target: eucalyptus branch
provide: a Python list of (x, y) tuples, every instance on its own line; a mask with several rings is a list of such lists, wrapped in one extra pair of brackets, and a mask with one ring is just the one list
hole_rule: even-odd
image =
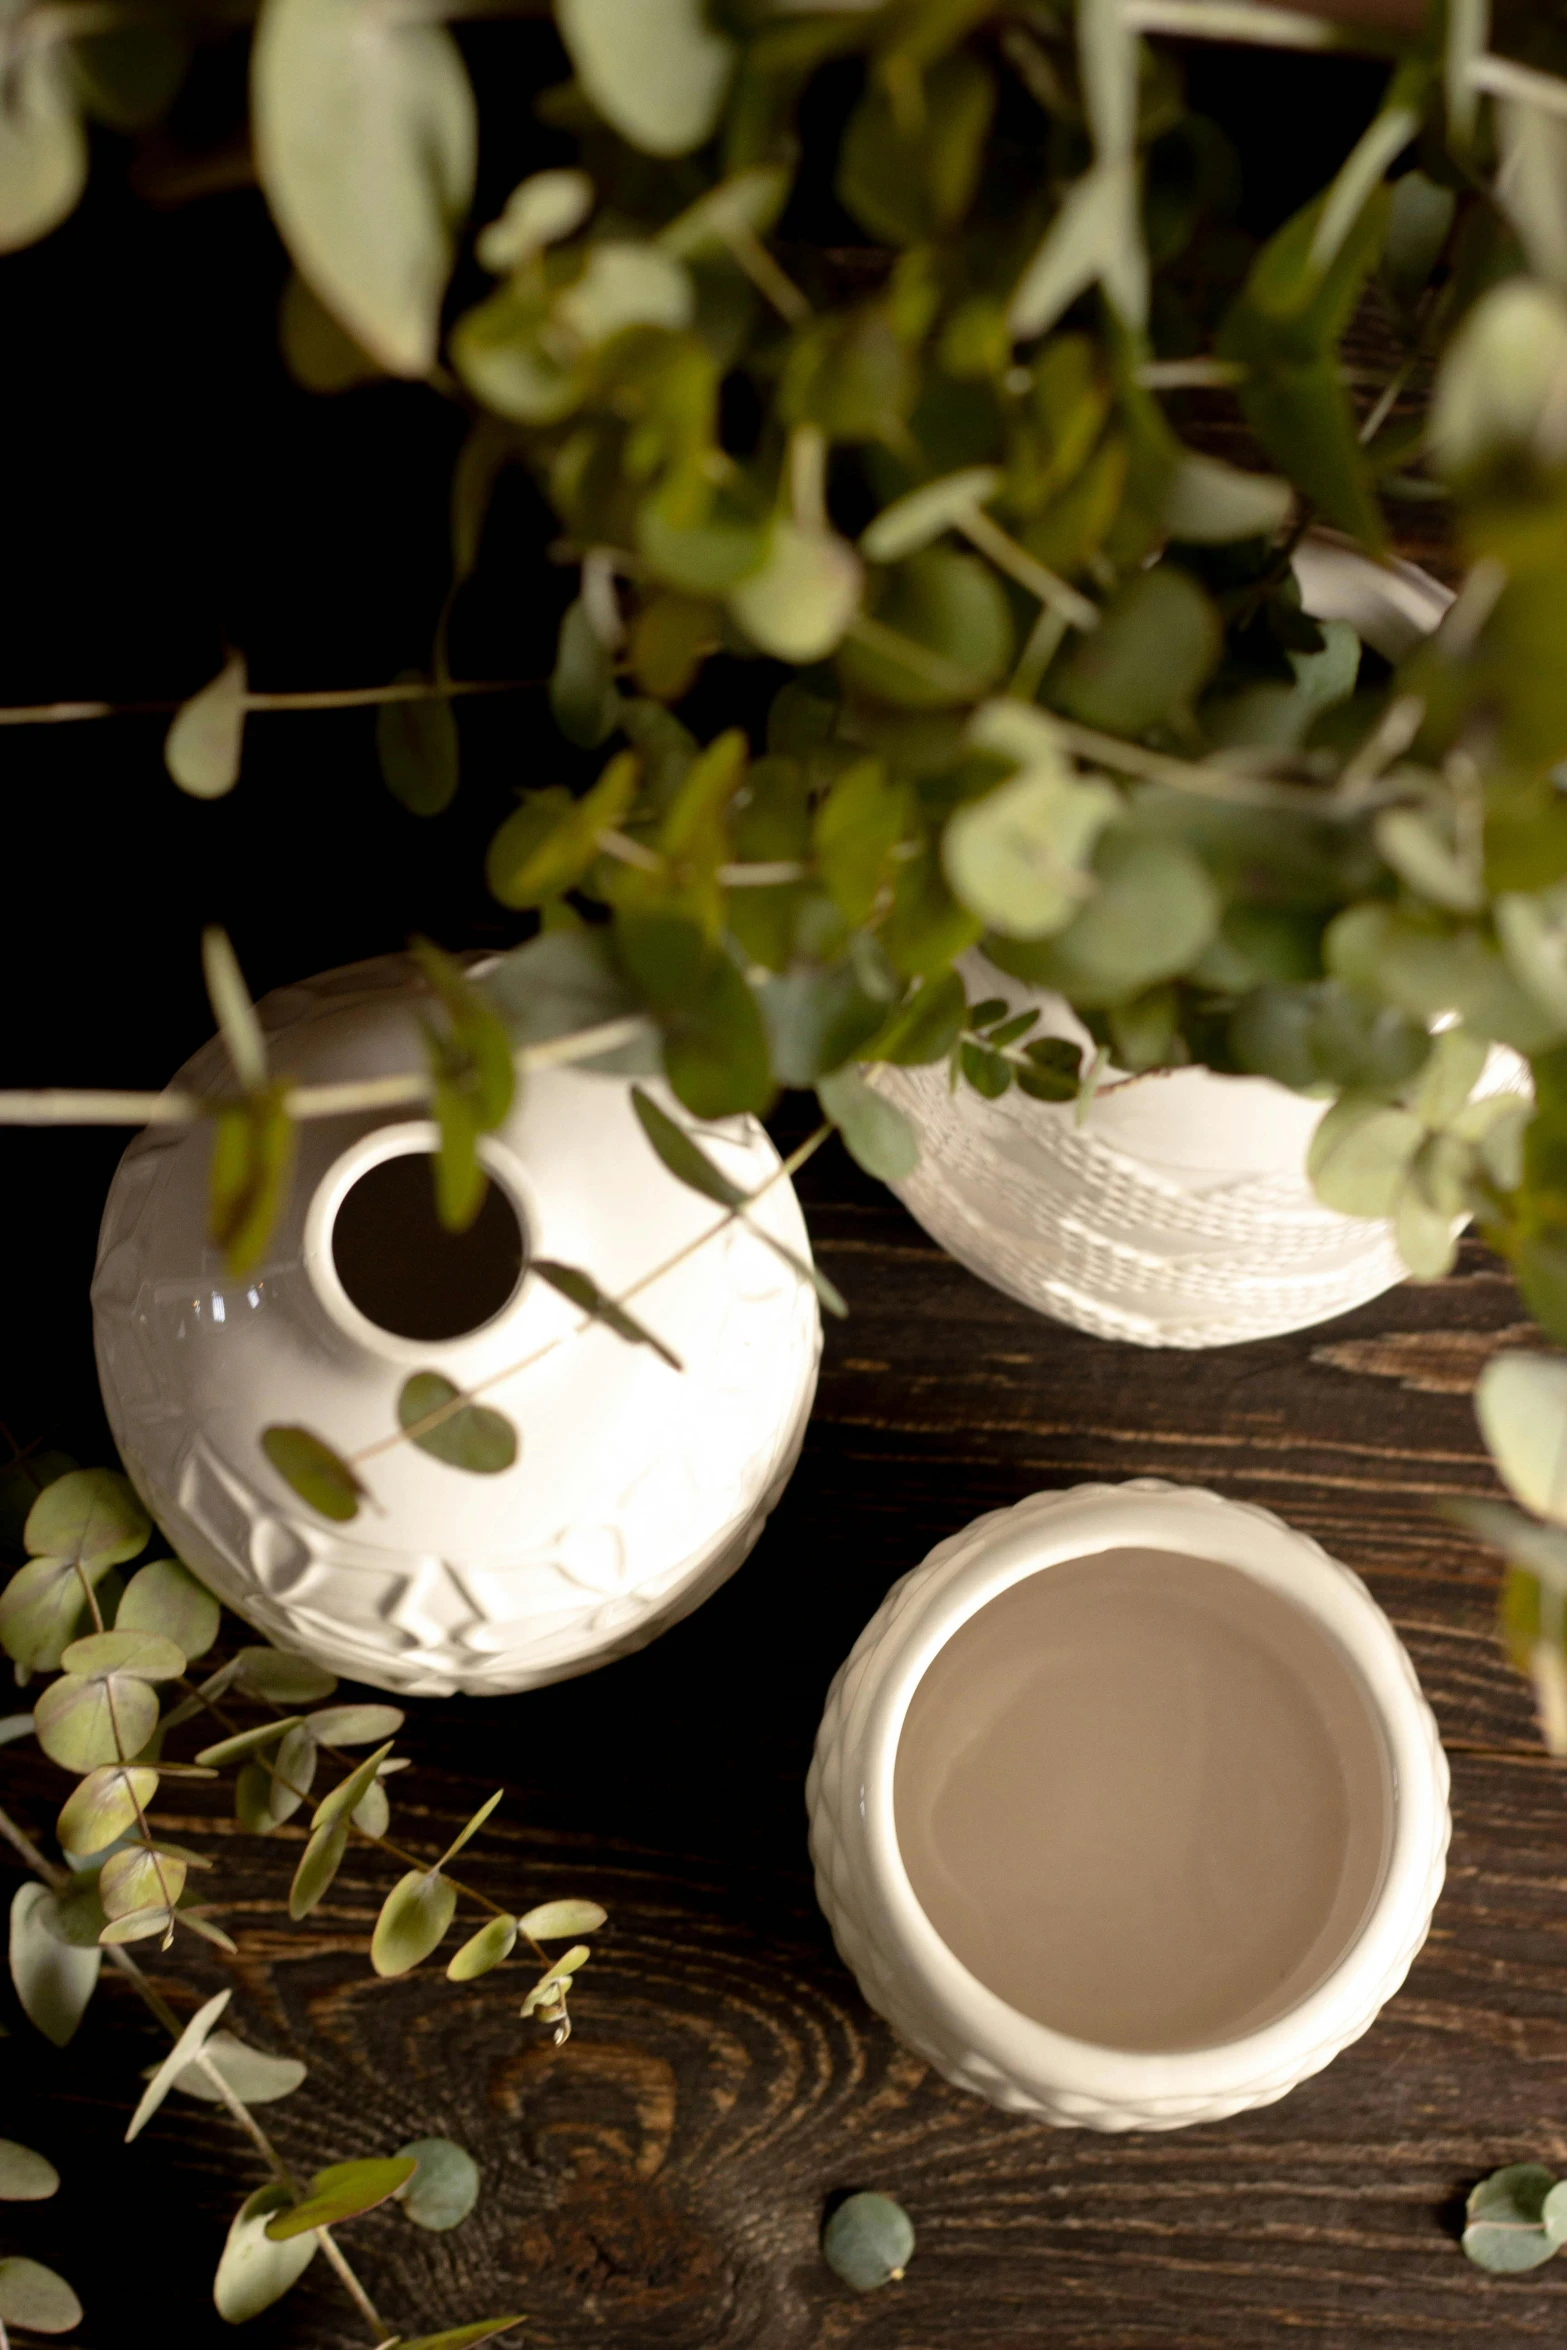
[[(532, 679), (502, 680), (459, 680), (436, 678), (393, 682), (372, 687), (271, 692), (247, 691), (239, 700), (245, 714), (276, 712), (315, 712), (536, 690), (544, 681)], [(0, 727), (77, 722), (120, 716), (170, 715), (184, 706), (179, 699), (159, 699), (130, 702), (80, 700), (0, 707)]]
[(1471, 86), (1487, 94), (1515, 100), (1557, 115), (1567, 115), (1567, 82), (1557, 75), (1492, 55), (1485, 55), (1475, 60), (1469, 69), (1468, 79)]
[(1123, 15), (1129, 27), (1140, 33), (1307, 51), (1341, 51), (1378, 56), (1402, 56), (1409, 44), (1370, 25), (1343, 25), (1336, 21), (1243, 0), (1125, 0)]

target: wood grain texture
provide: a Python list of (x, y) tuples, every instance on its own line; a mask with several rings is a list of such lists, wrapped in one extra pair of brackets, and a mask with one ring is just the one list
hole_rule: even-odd
[[(1480, 2277), (1454, 2240), (1463, 2192), (1488, 2167), (1529, 2154), (1567, 2163), (1567, 1797), (1491, 1634), (1496, 1565), (1430, 1513), (1435, 1497), (1492, 1483), (1458, 1371), (1522, 1332), (1511, 1283), (1476, 1246), (1442, 1284), (1403, 1288), (1327, 1329), (1198, 1356), (1101, 1344), (1036, 1318), (965, 1274), (835, 1152), (808, 1175), (813, 1232), (854, 1313), (832, 1334), (804, 1462), (753, 1561), (698, 1615), (639, 1657), (531, 1697), (414, 1705), (398, 1819), (404, 1838), (433, 1850), (495, 1784), (509, 1797), (473, 1852), (473, 1881), (509, 1904), (579, 1890), (611, 1910), (565, 2050), (519, 2019), (509, 1975), (455, 1989), (432, 1967), (392, 1986), (371, 1978), (362, 1951), (387, 1873), (354, 1859), (315, 1919), (291, 1928), (284, 1905), (299, 1833), (258, 1843), (192, 1805), (172, 1830), (217, 1857), (239, 1961), (152, 1961), (183, 2010), (228, 1980), (245, 2035), (310, 2063), (308, 2086), (265, 2118), (301, 2170), (440, 2130), (468, 2145), (484, 2167), (484, 2197), (462, 2229), (435, 2237), (386, 2210), (343, 2231), (383, 2310), (406, 2331), (516, 2306), (539, 2350), (908, 2350), (1216, 2350), (1284, 2334), (1323, 2345), (1545, 2344), (1567, 2327), (1567, 2263), (1515, 2281)], [(833, 1952), (809, 1891), (800, 1789), (826, 1681), (890, 1581), (960, 1523), (1037, 1488), (1153, 1473), (1273, 1507), (1362, 1572), (1408, 1642), (1453, 1754), (1457, 1828), (1451, 1870), (1428, 1949), (1371, 2036), (1277, 2107), (1190, 2132), (1106, 2140), (1007, 2117), (946, 2086), (871, 2017)], [(104, 2276), (141, 2241), (165, 2242), (169, 2340), (227, 2340), (203, 2295), (229, 2213), (260, 2173), (224, 2117), (175, 2099), (133, 2151), (117, 2143), (157, 2036), (121, 1986), (107, 1982), (75, 2046), (58, 2056), (22, 2027), (9, 2048), (6, 2120), (60, 2163), (66, 2191), (28, 2220), (29, 2242), (79, 2280), (86, 2350), (124, 2341)], [(920, 2244), (904, 2285), (857, 2298), (834, 2283), (815, 2252), (824, 2200), (864, 2184), (896, 2194), (916, 2219)], [(343, 2350), (366, 2339), (319, 2260), (292, 2299), (246, 2332), (250, 2344)], [(44, 1824), (60, 1784), (10, 1749), (12, 1801)]]

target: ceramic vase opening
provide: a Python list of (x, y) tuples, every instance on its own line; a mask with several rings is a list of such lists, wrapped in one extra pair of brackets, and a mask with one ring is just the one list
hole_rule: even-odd
[(528, 1255), (525, 1220), (518, 1204), (493, 1170), (477, 1214), (467, 1228), (456, 1232), (441, 1222), (437, 1211), (434, 1158), (421, 1141), (405, 1142), (361, 1165), (338, 1198), (329, 1233), (330, 1261), (342, 1294), (365, 1320), (394, 1337), (429, 1342), (453, 1341), (486, 1327), (511, 1304), (521, 1283)]

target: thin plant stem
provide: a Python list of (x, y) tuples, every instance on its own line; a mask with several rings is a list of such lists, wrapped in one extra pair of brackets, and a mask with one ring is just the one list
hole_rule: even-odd
[(1556, 75), (1493, 55), (1485, 55), (1476, 60), (1469, 69), (1468, 79), (1472, 87), (1491, 95), (1519, 101), (1557, 115), (1567, 115), (1567, 82)]
[[(364, 708), (386, 704), (536, 690), (542, 680), (454, 680), (443, 677), (432, 680), (408, 680), (372, 687), (273, 692), (248, 692), (242, 699), (246, 714)], [(0, 726), (56, 724), (123, 716), (169, 715), (184, 706), (175, 698), (144, 701), (69, 700), (38, 704), (0, 707)]]
[(1124, 19), (1136, 32), (1308, 51), (1346, 51), (1377, 55), (1401, 55), (1406, 44), (1369, 26), (1351, 26), (1277, 7), (1250, 4), (1250, 0), (1125, 0)]
[(1033, 557), (976, 505), (957, 518), (956, 528), (978, 550), (1046, 606), (1060, 613), (1072, 626), (1085, 631), (1097, 628), (1100, 617), (1099, 607)]

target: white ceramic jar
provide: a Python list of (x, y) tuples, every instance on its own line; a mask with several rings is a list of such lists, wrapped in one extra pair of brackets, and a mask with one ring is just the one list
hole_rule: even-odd
[[(1318, 1202), (1304, 1171), (1308, 1147), (1326, 1106), (1264, 1078), (1221, 1076), (1198, 1066), (1128, 1079), (1112, 1068), (1081, 1120), (1076, 1105), (1039, 1105), (1012, 1090), (994, 1102), (949, 1084), (945, 1068), (873, 1066), (864, 1075), (910, 1116), (920, 1135), (919, 1165), (893, 1189), (932, 1237), (977, 1275), (1038, 1310), (1102, 1337), (1160, 1346), (1206, 1348), (1312, 1326), (1381, 1294), (1405, 1276), (1389, 1225), (1334, 1213)], [(1305, 606), (1320, 619), (1347, 619), (1376, 650), (1396, 661), (1436, 625), (1451, 598), (1439, 584), (1409, 564), (1375, 565), (1333, 534), (1312, 533), (1295, 556)], [(992, 996), (1041, 1014), (1037, 1035), (1059, 1035), (1093, 1053), (1089, 1033), (1063, 1000), (999, 973), (976, 950), (961, 965), (970, 1001)], [(1521, 1090), (1528, 1078), (1517, 1055), (1493, 1048), (1480, 1091)]]
[[(635, 1311), (684, 1364), (680, 1371), (593, 1323), (526, 1268), (475, 1326), (440, 1340), (398, 1334), (357, 1306), (344, 1281), (333, 1226), (356, 1185), (404, 1154), (428, 1154), (435, 1130), (423, 1121), (360, 1115), (305, 1124), (289, 1202), (257, 1271), (235, 1279), (206, 1237), (207, 1129), (151, 1126), (128, 1148), (106, 1201), (93, 1298), (100, 1378), (111, 1427), (129, 1473), (171, 1542), (220, 1597), (276, 1642), (378, 1687), (419, 1694), (512, 1692), (584, 1671), (642, 1644), (705, 1598), (746, 1556), (795, 1463), (814, 1391), (821, 1336), (814, 1293), (751, 1231), (733, 1221), (638, 1296)], [(723, 1222), (721, 1212), (667, 1174), (641, 1131), (623, 1078), (562, 1068), (533, 1073), (482, 1154), (513, 1234), (525, 1234), (527, 1255), (584, 1268), (613, 1296)], [(304, 1425), (350, 1455), (396, 1430), (398, 1392), (414, 1370), (434, 1369), (464, 1387), (525, 1364), (484, 1394), (520, 1431), (520, 1458), (501, 1475), (469, 1475), (404, 1442), (364, 1466), (371, 1499), (346, 1527), (315, 1515), (260, 1451), (269, 1424)], [(420, 988), (408, 959), (388, 956), (273, 993), (259, 1007), (277, 1073), (322, 1083), (421, 1069)], [(700, 1128), (703, 1148), (750, 1191), (778, 1173), (778, 1155), (752, 1118)], [(787, 1178), (772, 1181), (752, 1216), (799, 1258), (810, 1256), (800, 1205)], [(174, 1081), (200, 1094), (221, 1090), (227, 1066), (215, 1040)], [(391, 1250), (370, 1278), (401, 1278)]]
[[(838, 1947), (870, 2004), (945, 2077), (999, 2105), (1057, 2124), (1109, 2131), (1174, 2128), (1276, 2101), (1361, 2035), (1400, 1985), (1425, 1939), (1444, 1875), (1449, 1829), (1447, 1763), (1406, 1651), (1358, 1577), (1270, 1513), (1202, 1490), (1145, 1480), (1042, 1494), (973, 1522), (893, 1586), (831, 1685), (806, 1791), (817, 1893)], [(945, 1644), (994, 1598), (1052, 1566), (1129, 1546), (1177, 1553), (1240, 1569), (1302, 1609), (1349, 1663), (1386, 1756), (1383, 1872), (1359, 1926), (1324, 1979), (1278, 2020), (1220, 2044), (1153, 2053), (1099, 2046), (1051, 2029), (1000, 2000), (938, 1936), (915, 1894), (898, 1845), (893, 1782), (901, 1733), (917, 1687)]]

